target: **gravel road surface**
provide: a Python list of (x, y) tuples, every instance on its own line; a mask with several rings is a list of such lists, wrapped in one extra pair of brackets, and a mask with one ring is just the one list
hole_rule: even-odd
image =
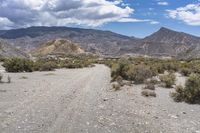
[(134, 85), (130, 87), (126, 86), (122, 88), (122, 90), (115, 92), (111, 90), (110, 79), (110, 69), (103, 65), (97, 65), (93, 68), (75, 69), (62, 69), (51, 72), (16, 73), (4, 73), (4, 82), (8, 74), (12, 79), (12, 84), (4, 83), (0, 84), (0, 132), (3, 133), (146, 133), (200, 133), (200, 105), (190, 105), (183, 103), (176, 103), (169, 97), (170, 89), (156, 88), (157, 98), (148, 98), (141, 96), (141, 91), (142, 85), (136, 86)]

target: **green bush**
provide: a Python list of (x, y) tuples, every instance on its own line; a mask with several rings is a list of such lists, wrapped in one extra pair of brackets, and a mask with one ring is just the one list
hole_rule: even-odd
[(186, 81), (184, 93), (185, 93), (185, 101), (192, 103), (195, 103), (200, 102), (200, 75), (198, 74), (191, 74), (187, 81)]
[(198, 74), (191, 74), (185, 84), (185, 87), (181, 87), (179, 86), (176, 88), (176, 92), (172, 94), (172, 98), (173, 97), (175, 101), (184, 101), (190, 103), (195, 103), (193, 104), (197, 103), (200, 104), (200, 75)]
[(129, 76), (128, 78), (127, 72), (129, 69), (130, 63), (126, 61), (122, 60), (120, 60), (119, 63), (116, 63), (112, 65), (111, 70), (111, 76), (113, 79), (113, 81), (115, 81), (117, 77), (121, 76), (122, 78), (128, 80)]
[(168, 74), (162, 75), (159, 77), (161, 81), (161, 82), (165, 83), (165, 87), (167, 88), (171, 88), (173, 84), (174, 86), (176, 78), (175, 74), (171, 73)]
[(7, 59), (5, 60), (3, 65), (5, 68), (7, 72), (32, 72), (33, 70), (33, 64), (35, 64), (31, 61), (26, 59), (14, 58), (10, 58), (12, 59)]

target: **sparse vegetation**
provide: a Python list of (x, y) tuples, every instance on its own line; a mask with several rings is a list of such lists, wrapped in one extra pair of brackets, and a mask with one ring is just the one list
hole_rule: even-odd
[(28, 59), (13, 58), (9, 59), (5, 59), (3, 66), (4, 66), (7, 72), (25, 72), (42, 71), (52, 71), (58, 68), (80, 68), (92, 66), (92, 65), (95, 61), (95, 57), (89, 56), (85, 56), (81, 57), (70, 57), (62, 59), (40, 59), (34, 62)]

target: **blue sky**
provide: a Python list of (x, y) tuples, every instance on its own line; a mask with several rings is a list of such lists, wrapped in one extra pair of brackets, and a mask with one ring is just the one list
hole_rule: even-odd
[[(167, 5), (159, 5), (157, 0), (125, 0), (124, 3), (129, 3), (131, 8), (135, 9), (135, 12), (131, 15), (133, 18), (144, 19), (151, 19), (159, 22), (159, 24), (153, 24), (153, 25), (147, 22), (131, 23), (113, 23), (107, 24), (101, 27), (100, 29), (109, 30), (126, 35), (132, 36), (141, 37), (147, 36), (158, 30), (159, 30), (160, 27), (166, 27), (175, 30), (192, 34), (198, 36), (200, 36), (200, 24), (198, 25), (190, 25), (184, 22), (184, 21), (173, 19), (168, 16), (168, 12), (165, 11), (168, 10), (174, 10), (180, 7), (184, 7), (189, 4), (195, 4), (200, 3), (198, 0), (163, 0), (163, 2), (167, 2), (169, 4)], [(199, 20), (200, 22), (200, 17)]]
[(91, 28), (105, 30), (111, 30), (111, 31), (130, 36), (140, 37), (141, 38), (147, 36), (156, 31), (161, 27), (166, 27), (171, 29), (188, 33), (198, 36), (200, 36), (200, 0), (0, 0), (0, 29), (6, 29), (21, 28), (33, 26), (61, 26)]

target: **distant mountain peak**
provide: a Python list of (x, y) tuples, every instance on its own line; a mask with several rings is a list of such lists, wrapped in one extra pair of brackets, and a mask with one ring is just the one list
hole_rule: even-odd
[(163, 32), (171, 32), (178, 33), (178, 32), (171, 29), (164, 27), (162, 27), (157, 31), (158, 33)]

